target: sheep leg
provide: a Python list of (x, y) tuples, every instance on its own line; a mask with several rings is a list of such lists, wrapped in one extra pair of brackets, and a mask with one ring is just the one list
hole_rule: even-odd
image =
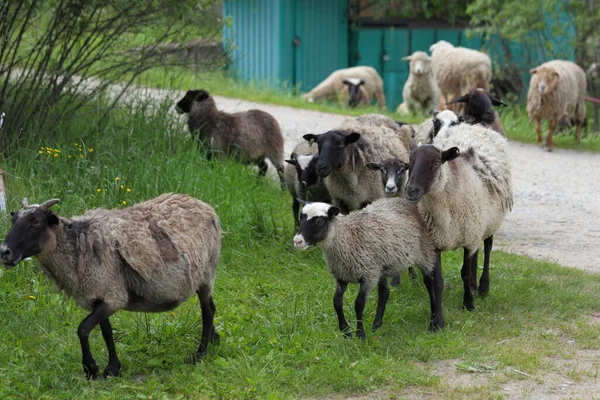
[(359, 292), (355, 301), (355, 311), (357, 319), (357, 327), (356, 334), (360, 339), (365, 340), (365, 335), (363, 319), (363, 315), (368, 295), (372, 289), (371, 285), (362, 281), (360, 284)]
[[(431, 309), (432, 315), (429, 330), (431, 331), (435, 331), (443, 329), (444, 325), (442, 306), (444, 283), (442, 274), (441, 257), (441, 251), (437, 250), (435, 264), (432, 273), (433, 280), (432, 284), (433, 288), (433, 293), (430, 292)], [(432, 278), (426, 278), (424, 274), (424, 280)], [(429, 284), (425, 281), (426, 286)]]
[(401, 278), (400, 274), (399, 274), (392, 276), (392, 278), (390, 281), (390, 285), (394, 287), (399, 287), (401, 282)]
[(344, 293), (346, 292), (348, 283), (344, 281), (336, 280), (336, 289), (333, 300), (334, 308), (336, 312), (338, 317), (339, 328), (346, 338), (351, 338), (351, 333), (349, 325), (344, 315), (343, 306), (343, 301)]
[(542, 131), (541, 120), (539, 119), (535, 119), (534, 121), (536, 128), (537, 142), (540, 143), (542, 142)]
[[(213, 344), (217, 344), (217, 346), (220, 342), (220, 336), (217, 332), (213, 320), (211, 336), (210, 340)], [(216, 307), (213, 300), (212, 296), (211, 295), (210, 301), (210, 305), (213, 316), (213, 318), (216, 311)]]
[(378, 302), (377, 309), (372, 329), (374, 331), (382, 326), (382, 320), (387, 302), (390, 293), (386, 278), (380, 278), (378, 285)]
[(257, 163), (259, 170), (259, 176), (265, 176), (267, 171), (268, 167), (267, 163), (266, 163), (264, 158), (262, 158), (258, 160)]
[(478, 292), (479, 296), (484, 297), (489, 293), (489, 289), (490, 281), (489, 275), (490, 257), (493, 244), (493, 235), (484, 240), (484, 267), (482, 275), (479, 284), (479, 288)]
[(478, 287), (477, 283), (478, 263), (478, 251), (476, 251), (472, 258), (471, 265), (471, 270), (470, 283), (472, 292), (474, 293), (477, 291)]
[(111, 376), (118, 377), (121, 366), (120, 360), (118, 358), (113, 337), (113, 332), (112, 327), (110, 323), (109, 318), (107, 318), (99, 323), (102, 331), (102, 335), (107, 347), (109, 355), (109, 360), (108, 364), (103, 373), (104, 378)]
[(100, 323), (108, 319), (115, 311), (105, 303), (100, 300), (93, 310), (80, 324), (78, 328), (77, 334), (79, 338), (82, 352), (82, 362), (84, 371), (87, 379), (96, 378), (99, 370), (98, 366), (91, 353), (89, 345), (89, 333)]
[(385, 110), (386, 108), (386, 100), (385, 95), (382, 88), (377, 88), (374, 94), (377, 102), (380, 109)]
[(200, 302), (202, 314), (202, 321), (203, 327), (200, 345), (195, 355), (194, 360), (203, 359), (206, 355), (209, 340), (215, 334), (213, 325), (214, 315), (214, 304), (212, 298), (211, 290), (206, 287), (202, 287), (197, 292)]
[(580, 120), (576, 121), (576, 144), (580, 144), (581, 138), (581, 133), (583, 126), (583, 120), (579, 121)]
[(555, 119), (549, 121), (549, 131), (546, 140), (546, 150), (549, 151), (553, 151), (554, 146), (553, 141), (553, 135), (556, 129), (558, 121)]
[(408, 273), (409, 277), (411, 280), (415, 280), (417, 276), (415, 271), (413, 267), (409, 267), (408, 269)]
[(471, 271), (473, 259), (473, 257), (477, 254), (476, 250), (472, 255), (467, 248), (464, 248), (464, 252), (463, 265), (461, 271), (461, 275), (463, 282), (464, 290), (463, 307), (469, 311), (475, 311), (473, 293), (471, 289)]
[(294, 196), (293, 200), (292, 209), (293, 209), (294, 223), (295, 228), (296, 232), (298, 230), (300, 221), (299, 220), (300, 204)]

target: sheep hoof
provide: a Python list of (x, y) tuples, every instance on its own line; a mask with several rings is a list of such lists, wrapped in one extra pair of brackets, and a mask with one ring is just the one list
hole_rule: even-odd
[(363, 341), (364, 342), (366, 338), (365, 332), (361, 330), (357, 330), (357, 334), (356, 332), (357, 337), (361, 339), (361, 341)]
[(478, 293), (478, 296), (482, 298), (485, 298), (489, 294), (489, 290), (482, 289), (480, 286)]
[(94, 362), (93, 364), (83, 366), (83, 369), (86, 375), (86, 379), (95, 379), (98, 375), (99, 369), (98, 365)]
[(344, 329), (340, 330), (342, 331), (344, 337), (349, 339), (350, 338), (352, 337), (352, 333), (349, 328)]
[(220, 335), (213, 329), (212, 333), (211, 334), (211, 340), (210, 338), (211, 343), (216, 344), (214, 345), (219, 345), (220, 343)]
[(445, 324), (443, 320), (438, 321), (434, 320), (433, 319), (430, 323), (429, 327), (429, 331), (435, 332), (443, 329)]
[(473, 312), (475, 310), (475, 306), (471, 304), (469, 304), (463, 303), (463, 308), (470, 312)]
[(394, 287), (399, 287), (401, 280), (400, 275), (397, 275), (393, 276), (390, 282), (390, 285)]
[(103, 377), (105, 378), (112, 377), (118, 377), (119, 375), (119, 371), (121, 368), (121, 363), (119, 362), (115, 365), (111, 365), (109, 364), (106, 368), (103, 373)]
[(373, 322), (372, 331), (375, 331), (382, 326), (383, 321), (381, 320)]
[(187, 363), (191, 364), (195, 364), (205, 359), (206, 355), (206, 352), (200, 353), (201, 352), (197, 352), (191, 356), (187, 361)]

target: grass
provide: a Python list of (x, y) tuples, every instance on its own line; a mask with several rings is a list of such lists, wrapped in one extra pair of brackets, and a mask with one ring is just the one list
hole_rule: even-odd
[[(588, 315), (600, 308), (600, 276), (502, 252), (493, 252), (491, 273), (492, 285), (490, 297), (476, 300), (476, 312), (462, 311), (461, 252), (444, 254), (446, 288), (443, 302), (447, 328), (439, 333), (428, 333), (428, 298), (422, 281), (404, 279), (400, 288), (392, 291), (383, 327), (375, 333), (368, 332), (366, 342), (341, 337), (332, 305), (334, 286), (318, 249), (302, 252), (292, 248), (293, 224), (289, 197), (274, 180), (257, 178), (255, 169), (232, 162), (206, 161), (198, 154), (182, 126), (173, 123), (166, 109), (173, 102), (167, 102), (153, 115), (143, 108), (124, 108), (99, 121), (94, 106), (62, 124), (56, 139), (34, 139), (0, 161), (5, 170), (10, 209), (17, 209), (22, 196), (36, 203), (56, 196), (63, 201), (54, 209), (66, 217), (94, 207), (121, 207), (171, 191), (188, 193), (213, 205), (221, 219), (225, 234), (215, 289), (216, 324), (222, 338), (220, 346), (211, 346), (206, 360), (194, 366), (185, 362), (198, 346), (200, 330), (200, 308), (194, 297), (172, 312), (153, 315), (119, 312), (112, 319), (119, 354), (124, 366), (121, 378), (88, 382), (83, 374), (76, 328), (86, 314), (42, 276), (36, 261), (25, 261), (11, 271), (0, 271), (0, 398), (301, 398), (376, 392), (380, 398), (410, 390), (423, 390), (443, 398), (466, 395), (484, 398), (498, 393), (498, 386), (507, 380), (523, 378), (503, 372), (515, 369), (534, 376), (542, 376), (553, 368), (547, 357), (572, 357), (576, 350), (600, 349), (600, 338)], [(492, 368), (495, 372), (484, 386), (468, 389), (454, 388), (446, 383), (446, 376), (433, 367), (440, 363), (452, 363), (459, 372)], [(91, 334), (92, 350), (102, 369), (108, 360), (99, 329)], [(357, 291), (354, 285), (346, 296), (347, 315), (354, 324), (352, 303)], [(367, 324), (373, 321), (376, 293), (372, 294), (366, 309)], [(0, 216), (0, 232), (6, 232), (10, 223)], [(577, 371), (569, 379), (585, 379)]]

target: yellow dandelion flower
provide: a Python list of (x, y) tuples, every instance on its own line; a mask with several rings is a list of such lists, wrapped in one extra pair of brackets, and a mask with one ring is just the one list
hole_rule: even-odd
[(53, 150), (57, 153), (61, 153), (61, 150), (59, 149), (55, 149)]
[(43, 154), (43, 151), (41, 150), (38, 151), (39, 154)]
[(55, 159), (57, 157), (59, 157), (59, 155), (60, 154), (56, 153), (54, 155)]
[(71, 158), (73, 157), (70, 155), (68, 155), (69, 160)]
[(94, 151), (94, 149), (92, 148), (88, 148), (88, 152), (90, 152), (90, 153)]
[(34, 300), (37, 298), (35, 296), (31, 295), (27, 297), (30, 299), (28, 300)]
[(124, 189), (125, 188), (124, 185), (120, 185), (120, 189)]
[(128, 188), (127, 187), (126, 192), (130, 193), (128, 192), (131, 192), (131, 190), (132, 189)]
[(84, 157), (84, 156), (80, 154), (79, 158), (80, 157), (82, 160)]
[(124, 199), (121, 204), (124, 205), (128, 204), (127, 203)]
[(99, 193), (103, 190), (101, 188), (97, 188), (96, 191), (97, 192)]
[(120, 178), (118, 175), (115, 179), (115, 181), (119, 181), (120, 179)]

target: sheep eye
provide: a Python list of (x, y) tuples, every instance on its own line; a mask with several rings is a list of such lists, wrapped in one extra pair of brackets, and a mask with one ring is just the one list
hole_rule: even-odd
[(42, 222), (38, 220), (37, 220), (33, 222), (33, 227), (38, 228), (40, 228), (42, 226)]
[(323, 226), (324, 222), (324, 220), (322, 219), (318, 219), (315, 221), (315, 225), (319, 227), (322, 226)]

